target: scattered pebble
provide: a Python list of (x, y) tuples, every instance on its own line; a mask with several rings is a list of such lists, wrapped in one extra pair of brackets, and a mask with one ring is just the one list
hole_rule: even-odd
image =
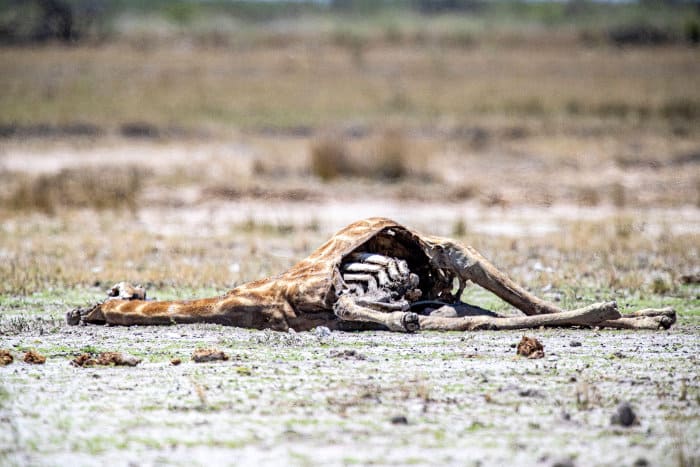
[(529, 388), (528, 389), (520, 390), (518, 393), (519, 396), (524, 397), (544, 397), (544, 395), (539, 391), (535, 389)]
[(407, 417), (402, 415), (398, 415), (391, 418), (391, 423), (395, 425), (407, 425), (408, 423)]
[(358, 360), (366, 360), (367, 358), (365, 355), (360, 353), (355, 350), (351, 349), (347, 349), (345, 350), (335, 350), (330, 352), (329, 357), (332, 358), (355, 359)]
[(5, 366), (11, 364), (13, 361), (13, 357), (9, 350), (4, 349), (0, 349), (0, 366)]
[(523, 336), (520, 342), (517, 346), (517, 355), (523, 356), (532, 359), (538, 359), (544, 357), (544, 348), (540, 341), (535, 338)]
[(320, 338), (326, 338), (331, 336), (331, 332), (329, 328), (324, 326), (319, 326), (315, 328), (314, 328), (312, 332), (316, 336)]
[(552, 467), (575, 467), (575, 465), (572, 459), (570, 458), (566, 458), (564, 459), (560, 459), (555, 461), (552, 465)]
[(569, 344), (570, 347), (581, 347), (582, 345), (582, 343), (580, 341), (572, 340)]
[(618, 405), (615, 413), (611, 418), (611, 424), (620, 425), (626, 427), (639, 424), (637, 417), (631, 406), (628, 402), (623, 402)]
[(173, 358), (170, 363), (174, 366), (180, 365), (181, 363), (182, 362), (180, 358)]
[(46, 360), (46, 357), (33, 350), (30, 350), (25, 353), (23, 360), (25, 363), (36, 364), (44, 364)]
[(196, 349), (192, 355), (192, 360), (198, 363), (214, 361), (225, 361), (229, 360), (229, 356), (221, 350), (213, 349)]

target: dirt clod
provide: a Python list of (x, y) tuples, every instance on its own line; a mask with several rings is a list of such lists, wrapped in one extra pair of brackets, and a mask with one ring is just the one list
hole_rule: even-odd
[(626, 427), (639, 424), (637, 417), (631, 406), (628, 402), (623, 402), (618, 405), (615, 413), (611, 418), (611, 424), (620, 425)]
[(192, 360), (198, 363), (214, 361), (224, 361), (229, 360), (229, 356), (221, 350), (213, 349), (196, 349), (192, 355)]
[(85, 353), (81, 354), (71, 361), (72, 366), (80, 367), (103, 366), (130, 366), (132, 367), (138, 365), (142, 360), (133, 356), (116, 352), (103, 352), (95, 358), (91, 354)]
[(33, 350), (30, 350), (25, 353), (23, 360), (25, 363), (36, 364), (44, 364), (46, 360), (46, 357)]
[(13, 361), (13, 357), (9, 350), (4, 349), (0, 349), (0, 366), (5, 366), (11, 364)]
[(544, 348), (540, 341), (535, 338), (523, 336), (520, 342), (517, 347), (517, 355), (523, 356), (532, 359), (538, 359), (544, 357)]

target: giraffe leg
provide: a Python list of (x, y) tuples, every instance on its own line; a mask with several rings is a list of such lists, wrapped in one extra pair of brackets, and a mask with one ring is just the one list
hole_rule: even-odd
[(447, 316), (438, 314), (432, 314), (425, 316), (419, 316), (420, 330), (453, 331), (481, 330), (485, 329), (494, 330), (507, 330), (537, 328), (543, 326), (550, 327), (573, 326), (597, 326), (604, 322), (613, 321), (619, 321), (620, 314), (614, 301), (609, 303), (596, 304), (580, 309), (556, 313), (528, 316), (507, 317), (484, 315)]
[(626, 314), (617, 319), (604, 321), (598, 326), (621, 329), (649, 329), (653, 330), (660, 329), (669, 329), (676, 321), (676, 314), (674, 309), (669, 307), (658, 309), (645, 309)]
[(460, 282), (460, 296), (466, 281), (470, 281), (488, 290), (527, 315), (537, 315), (563, 312), (563, 310), (554, 304), (538, 298), (513, 281), (503, 272), (497, 268), (474, 249), (451, 241), (441, 239), (436, 242), (438, 253), (438, 262), (454, 273)]
[(341, 296), (334, 305), (334, 313), (341, 319), (347, 321), (354, 321), (376, 323), (386, 326), (390, 331), (405, 332), (416, 332), (419, 328), (419, 318), (417, 314), (409, 311), (400, 311), (386, 312), (376, 311), (359, 305), (349, 296)]
[[(518, 285), (471, 247), (461, 245), (452, 241), (441, 239), (434, 243), (438, 246), (440, 252), (439, 261), (454, 273), (460, 279), (460, 291), (465, 281), (470, 281), (492, 292), (500, 298), (514, 306), (529, 316), (562, 314), (563, 310), (557, 306), (533, 295)], [(621, 316), (612, 317), (598, 322), (589, 321), (584, 325), (626, 329), (668, 329), (676, 320), (675, 310), (669, 308), (662, 309), (648, 309)], [(579, 311), (594, 307), (606, 308), (607, 304), (598, 304), (574, 311)], [(546, 326), (553, 324), (542, 324)]]

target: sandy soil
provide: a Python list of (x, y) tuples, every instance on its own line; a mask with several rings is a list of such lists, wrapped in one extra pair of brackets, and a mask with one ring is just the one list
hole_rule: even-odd
[[(405, 335), (386, 333), (280, 333), (234, 329), (211, 325), (159, 327), (66, 327), (40, 335), (34, 331), (0, 338), (0, 347), (13, 349), (36, 348), (49, 358), (44, 366), (18, 362), (1, 368), (0, 447), (4, 465), (197, 465), (228, 464), (251, 465), (345, 465), (349, 464), (516, 465), (619, 465), (695, 465), (700, 455), (699, 326), (686, 324), (664, 332), (626, 332), (579, 330), (539, 330), (533, 333), (545, 344), (545, 359), (529, 360), (515, 356), (520, 332), (493, 332)], [(85, 349), (122, 351), (145, 359), (136, 367), (75, 368), (69, 364), (73, 355)], [(226, 362), (194, 363), (189, 356), (199, 347), (220, 348), (232, 357)], [(627, 427), (610, 424), (619, 402), (630, 401), (640, 424)], [(182, 358), (182, 365), (171, 366), (172, 358)]]

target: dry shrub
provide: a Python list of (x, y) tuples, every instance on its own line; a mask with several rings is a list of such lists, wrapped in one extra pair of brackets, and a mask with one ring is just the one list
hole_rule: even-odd
[(586, 186), (578, 188), (577, 196), (578, 200), (578, 204), (582, 206), (596, 206), (600, 204), (600, 197), (599, 190), (594, 187)]
[[(394, 182), (405, 178), (409, 173), (407, 144), (403, 133), (398, 130), (383, 130), (377, 139), (370, 141), (370, 146), (360, 150), (354, 157), (349, 148), (342, 139), (325, 137), (313, 143), (311, 147), (311, 170), (313, 174), (327, 181), (342, 177), (354, 176), (377, 180)], [(357, 157), (359, 153), (364, 157)]]
[(383, 132), (377, 145), (372, 164), (371, 169), (375, 177), (387, 180), (395, 181), (403, 178), (408, 174), (407, 153), (407, 144), (403, 134), (400, 130), (391, 129)]
[(311, 170), (313, 174), (326, 181), (340, 177), (353, 175), (355, 171), (346, 145), (339, 139), (324, 138), (312, 143), (311, 149)]
[(124, 167), (116, 166), (112, 167), (81, 167), (64, 169), (55, 174), (42, 175), (37, 177), (26, 177), (20, 180), (9, 197), (7, 204), (11, 209), (25, 211), (41, 211), (52, 214), (60, 207), (77, 207), (99, 209), (136, 209), (145, 176), (144, 170), (131, 166)]
[(610, 186), (610, 197), (611, 195), (613, 205), (617, 208), (624, 208), (627, 203), (627, 198), (625, 186), (620, 183), (615, 183)]

